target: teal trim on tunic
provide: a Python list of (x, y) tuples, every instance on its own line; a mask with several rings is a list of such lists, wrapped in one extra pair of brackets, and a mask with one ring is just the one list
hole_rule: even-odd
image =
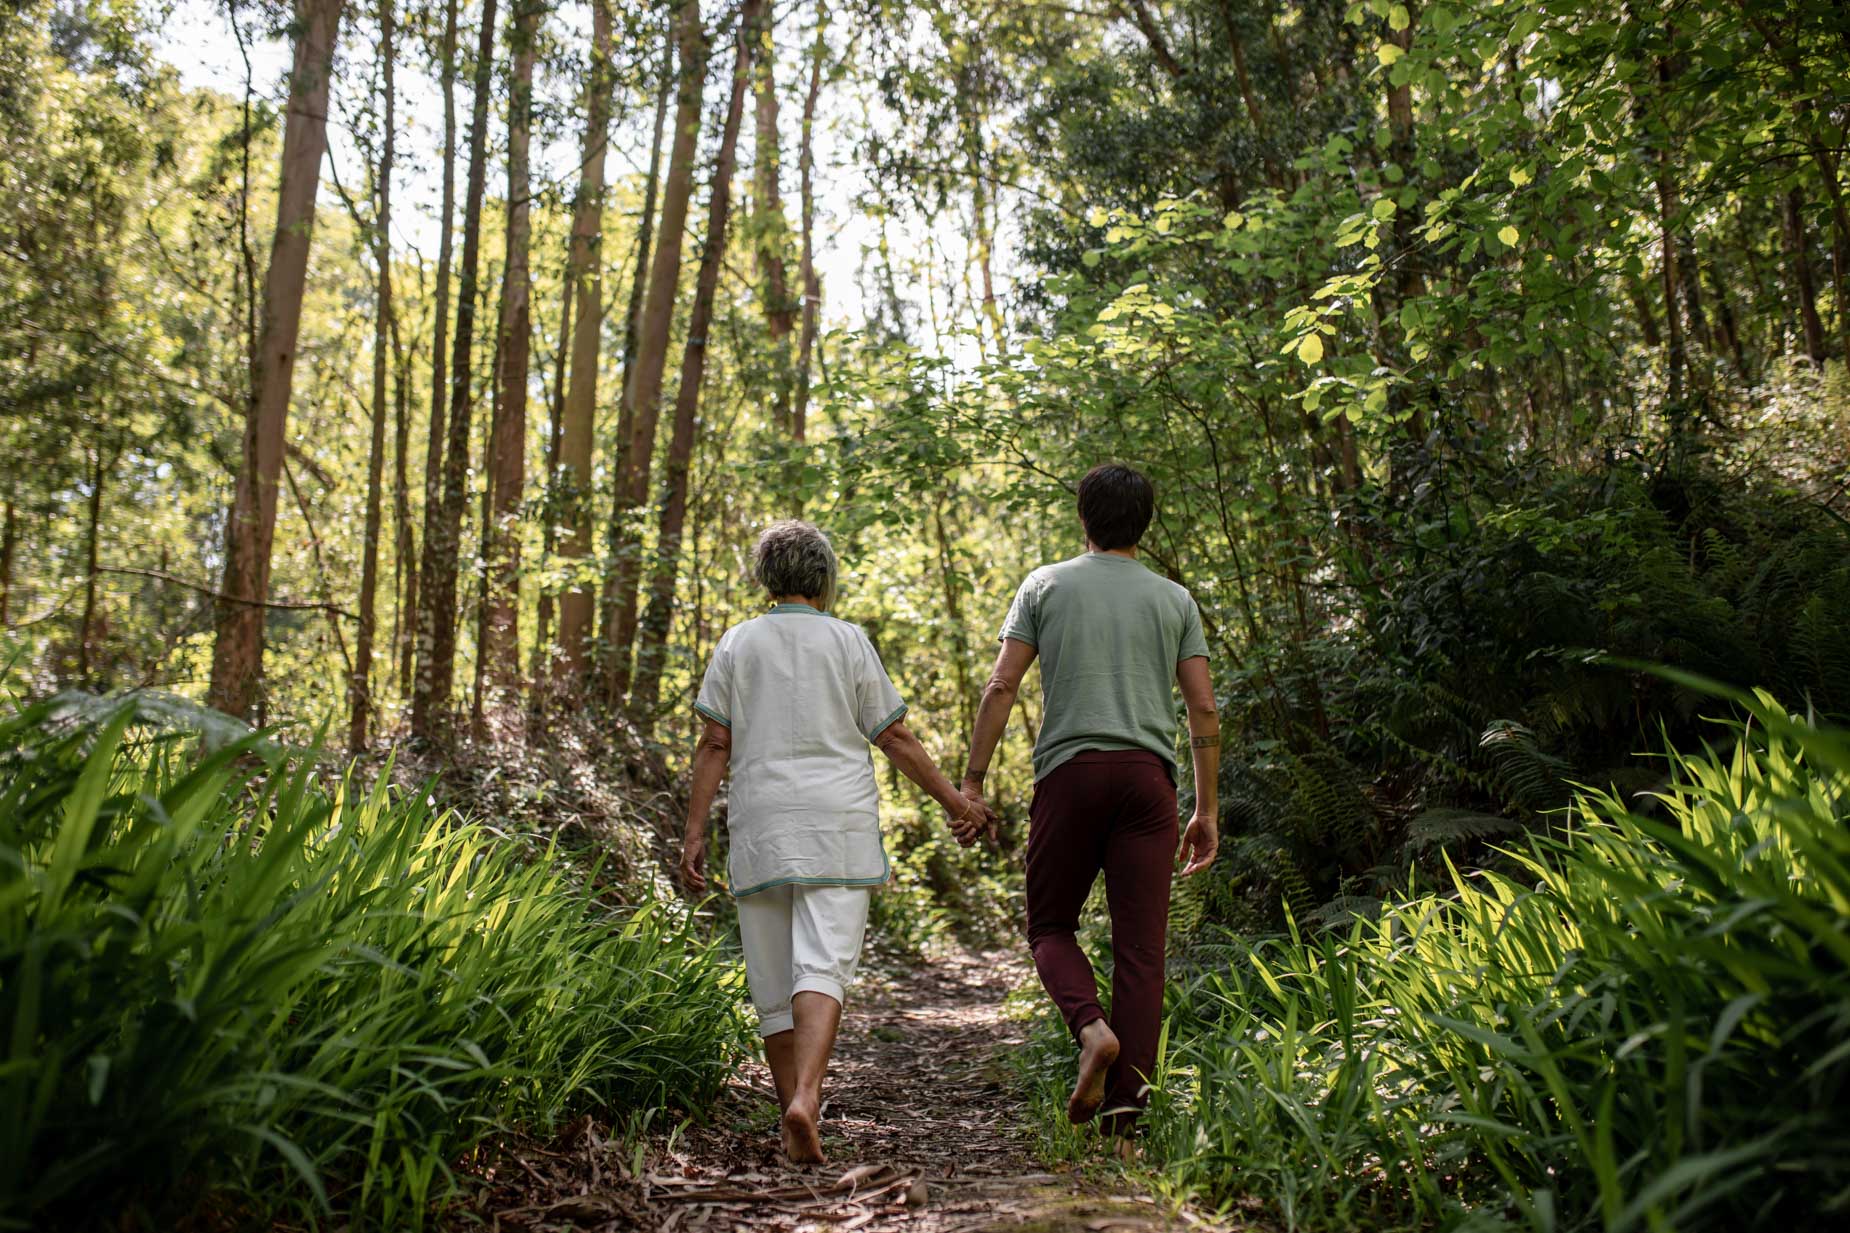
[(902, 703), (896, 710), (871, 729), (866, 735), (869, 741), (875, 740), (878, 735), (908, 712), (908, 706)]
[(693, 704), (695, 710), (703, 716), (728, 728), (732, 726), (729, 718), (711, 709), (697, 701)]
[(847, 887), (873, 887), (885, 884), (891, 876), (890, 861), (882, 845), (881, 852), (883, 864), (883, 873), (877, 877), (864, 879), (817, 877), (791, 877), (771, 880), (749, 888), (732, 892), (735, 898), (747, 897), (765, 890), (788, 885)]
[(806, 604), (794, 603), (783, 603), (775, 605), (769, 609), (769, 613), (804, 613), (822, 616), (830, 615), (825, 612)]

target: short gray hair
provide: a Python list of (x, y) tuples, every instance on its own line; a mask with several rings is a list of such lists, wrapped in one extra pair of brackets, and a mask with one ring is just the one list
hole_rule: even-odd
[(837, 559), (827, 535), (813, 524), (802, 520), (788, 519), (773, 523), (759, 536), (753, 555), (753, 575), (771, 596), (794, 595), (822, 599), (824, 608), (831, 605), (835, 594), (838, 567)]

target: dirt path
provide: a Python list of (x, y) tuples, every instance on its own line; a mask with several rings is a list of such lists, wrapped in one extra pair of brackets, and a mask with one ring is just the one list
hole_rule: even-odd
[(489, 1177), (492, 1188), (470, 1215), (496, 1228), (531, 1230), (742, 1230), (764, 1233), (834, 1230), (864, 1233), (976, 1233), (989, 1230), (1077, 1233), (1219, 1227), (1190, 1211), (1174, 1211), (1107, 1169), (1053, 1171), (1039, 1162), (1008, 1072), (1008, 1052), (1022, 1044), (1023, 1027), (1000, 1013), (1005, 994), (1026, 976), (1011, 956), (959, 954), (865, 979), (850, 1000), (826, 1093), (822, 1132), (830, 1164), (810, 1169), (792, 1168), (777, 1154), (777, 1110), (768, 1071), (756, 1060), (743, 1065), (705, 1126), (647, 1138), (629, 1149), (604, 1139), (592, 1123), (554, 1144), (511, 1146)]

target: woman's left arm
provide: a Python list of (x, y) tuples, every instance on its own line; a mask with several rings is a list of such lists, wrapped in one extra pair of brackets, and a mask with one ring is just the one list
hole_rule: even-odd
[(896, 720), (876, 735), (873, 742), (901, 773), (928, 793), (945, 809), (950, 826), (960, 845), (968, 847), (990, 827), (991, 821), (987, 806), (969, 800), (943, 773), (918, 739), (903, 722)]
[(706, 889), (705, 859), (707, 819), (717, 790), (729, 767), (731, 743), (730, 727), (708, 718), (695, 750), (680, 872), (689, 893), (700, 894)]

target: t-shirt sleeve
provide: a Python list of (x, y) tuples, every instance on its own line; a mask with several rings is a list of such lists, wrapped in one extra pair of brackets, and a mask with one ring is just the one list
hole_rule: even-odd
[(863, 632), (859, 638), (859, 661), (856, 667), (856, 701), (858, 725), (870, 742), (892, 724), (904, 716), (908, 709), (886, 672), (877, 652)]
[(707, 718), (730, 728), (732, 704), (732, 651), (729, 634), (721, 638), (715, 649), (704, 676), (694, 704), (696, 711)]
[(1040, 640), (1039, 617), (1040, 589), (1031, 575), (1018, 589), (999, 634), (998, 641), (1013, 639), (1038, 648)]
[(1207, 658), (1209, 653), (1197, 604), (1191, 596), (1184, 596), (1185, 610), (1183, 629), (1177, 655), (1177, 662), (1196, 657)]

